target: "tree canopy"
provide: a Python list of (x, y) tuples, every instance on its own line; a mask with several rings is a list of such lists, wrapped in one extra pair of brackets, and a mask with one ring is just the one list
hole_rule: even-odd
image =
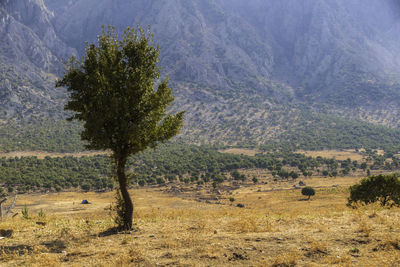
[(310, 197), (315, 195), (315, 190), (311, 187), (308, 186), (301, 189), (303, 190), (301, 191), (302, 195), (308, 196), (308, 199), (310, 199)]
[(360, 183), (354, 185), (349, 188), (350, 192), (350, 195), (348, 199), (348, 206), (352, 207), (356, 207), (356, 203), (366, 204), (370, 204), (375, 202), (379, 202), (383, 206), (400, 206), (400, 181), (397, 174), (393, 174), (389, 175), (382, 175), (372, 176), (362, 179)]
[(70, 94), (70, 99), (64, 109), (75, 112), (68, 120), (77, 120), (83, 122), (83, 130), (80, 137), (87, 142), (86, 148), (100, 150), (112, 150), (121, 195), (125, 204), (124, 227), (131, 228), (132, 224), (133, 205), (127, 190), (127, 177), (125, 173), (125, 165), (129, 156), (144, 150), (148, 147), (155, 147), (158, 143), (169, 139), (178, 134), (184, 117), (184, 111), (173, 115), (166, 113), (166, 109), (174, 99), (171, 88), (168, 87), (168, 79), (166, 78), (160, 81), (159, 52), (159, 47), (154, 44), (153, 36), (148, 28), (147, 32), (139, 26), (137, 30), (132, 28), (127, 28), (120, 41), (114, 29), (109, 26), (106, 32), (104, 28), (98, 39), (98, 45), (92, 44), (86, 44), (86, 54), (80, 63), (75, 57), (71, 58), (68, 70), (62, 79), (58, 81), (56, 86), (66, 86)]

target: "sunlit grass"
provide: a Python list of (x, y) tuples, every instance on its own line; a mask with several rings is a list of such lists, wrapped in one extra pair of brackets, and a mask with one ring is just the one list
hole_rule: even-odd
[[(18, 209), (26, 202), (32, 219), (26, 220), (19, 216), (2, 221), (0, 228), (14, 230), (12, 238), (0, 239), (0, 261), (7, 266), (23, 265), (30, 266), (152, 266), (156, 265), (219, 266), (391, 266), (400, 265), (400, 234), (398, 230), (400, 225), (400, 209), (395, 208), (388, 210), (375, 205), (354, 210), (346, 207), (347, 189), (343, 187), (316, 189), (316, 195), (309, 201), (305, 201), (299, 190), (292, 190), (257, 192), (258, 185), (240, 188), (230, 194), (225, 192), (218, 196), (219, 200), (208, 203), (198, 200), (202, 196), (213, 194), (207, 190), (177, 195), (160, 191), (168, 188), (152, 188), (132, 190), (135, 206), (134, 232), (109, 235), (103, 233), (115, 225), (107, 209), (113, 200), (113, 193), (61, 193), (57, 194), (21, 196), (18, 200)], [(40, 219), (47, 225), (38, 225), (38, 212), (42, 209), (46, 216)], [(82, 199), (87, 199), (93, 204), (85, 205), (79, 204)], [(233, 195), (235, 200), (232, 204), (228, 199)], [(242, 203), (244, 208), (235, 207), (237, 203)]]

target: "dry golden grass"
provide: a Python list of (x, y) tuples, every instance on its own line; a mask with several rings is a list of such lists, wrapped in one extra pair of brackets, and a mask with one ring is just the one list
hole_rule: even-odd
[(258, 150), (251, 149), (233, 148), (229, 148), (231, 149), (219, 150), (219, 152), (224, 153), (240, 155), (254, 156), (255, 154), (260, 153)]
[(359, 161), (363, 159), (363, 155), (361, 153), (357, 152), (353, 149), (348, 149), (346, 150), (330, 150), (310, 151), (297, 151), (297, 153), (299, 153), (303, 154), (307, 156), (316, 157), (320, 156), (326, 158), (335, 158), (338, 160), (345, 160), (349, 158), (352, 160), (356, 160)]
[[(13, 237), (0, 239), (0, 261), (2, 266), (186, 266), (392, 266), (400, 266), (400, 208), (386, 209), (374, 205), (354, 210), (345, 206), (348, 193), (346, 187), (319, 188), (311, 201), (305, 201), (299, 190), (263, 191), (258, 192), (259, 185), (245, 186), (231, 192), (224, 191), (218, 197), (206, 202), (205, 198), (214, 195), (208, 188), (179, 194), (167, 193), (167, 188), (152, 188), (131, 190), (135, 204), (135, 232), (107, 235), (106, 230), (114, 225), (107, 209), (113, 200), (113, 193), (65, 193), (41, 195), (23, 195), (18, 200), (18, 210), (26, 203), (32, 219), (26, 220), (19, 216), (1, 222), (0, 229), (14, 229)], [(46, 213), (45, 226), (35, 224), (39, 220), (37, 213), (41, 209)], [(77, 204), (83, 199), (87, 199), (93, 204), (87, 205)], [(228, 199), (233, 196), (235, 200), (232, 205)], [(235, 207), (237, 203), (242, 203), (244, 208)], [(316, 179), (315, 184), (325, 182)]]
[(85, 156), (107, 155), (111, 153), (107, 152), (101, 151), (89, 151), (70, 153), (60, 153), (41, 151), (14, 151), (16, 152), (12, 152), (0, 153), (0, 157), (12, 158), (17, 157), (31, 157), (35, 156), (39, 159), (43, 159), (46, 157), (56, 158), (57, 157), (66, 157), (70, 156), (79, 158)]

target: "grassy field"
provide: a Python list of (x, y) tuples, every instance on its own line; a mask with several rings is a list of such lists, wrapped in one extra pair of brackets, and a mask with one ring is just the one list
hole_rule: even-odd
[[(13, 229), (13, 237), (0, 239), (0, 261), (2, 266), (173, 266), (386, 266), (400, 266), (400, 208), (386, 209), (376, 206), (363, 207), (356, 210), (346, 208), (347, 186), (356, 182), (358, 178), (314, 178), (306, 180), (307, 184), (316, 187), (316, 195), (308, 202), (301, 194), (300, 190), (290, 189), (290, 183), (274, 183), (251, 185), (223, 185), (217, 190), (194, 186), (170, 186), (155, 188), (135, 189), (131, 191), (135, 205), (135, 231), (129, 233), (111, 234), (107, 230), (114, 226), (109, 208), (113, 198), (113, 193), (90, 193), (68, 192), (40, 195), (22, 195), (18, 198), (16, 210), (20, 212), (25, 203), (28, 207), (30, 219), (23, 219), (21, 215), (1, 221), (1, 229)], [(92, 203), (88, 205), (79, 204), (82, 199), (87, 199)], [(39, 210), (44, 210), (45, 217), (38, 218)], [(243, 208), (236, 207), (238, 203), (244, 204)], [(45, 226), (36, 223), (45, 222)], [(232, 203), (229, 198), (235, 199)]]
[[(0, 153), (0, 157), (12, 158), (15, 157), (26, 157), (35, 156), (40, 159), (47, 157), (63, 157), (68, 156), (77, 157), (90, 156), (103, 155), (107, 155), (111, 152), (97, 151), (90, 151), (70, 153), (61, 153), (41, 151), (15, 151), (13, 152), (6, 152)], [(347, 150), (329, 150), (309, 151), (305, 151), (301, 150), (297, 152), (305, 155), (315, 157), (319, 156), (327, 158), (335, 158), (338, 160), (345, 160), (349, 158), (353, 160), (362, 160), (364, 155), (352, 149)], [(239, 155), (253, 156), (261, 151), (253, 149), (232, 148), (227, 149), (219, 150), (219, 152)], [(378, 150), (378, 154), (382, 155), (384, 151)]]
[(219, 152), (224, 153), (239, 155), (242, 155), (253, 156), (258, 153), (260, 153), (260, 151), (252, 149), (234, 148), (228, 148), (230, 149), (219, 150)]
[(16, 151), (14, 152), (8, 152), (0, 153), (0, 157), (12, 158), (16, 157), (20, 158), (21, 157), (36, 157), (39, 159), (43, 159), (46, 157), (56, 158), (57, 157), (67, 157), (69, 156), (74, 157), (78, 157), (78, 158), (86, 156), (106, 155), (110, 154), (109, 152), (99, 151), (87, 151), (83, 152), (67, 153), (45, 152), (47, 151)]
[[(6, 152), (0, 153), (0, 157), (12, 158), (15, 157), (26, 157), (35, 156), (40, 159), (47, 157), (63, 157), (68, 156), (77, 157), (90, 156), (103, 155), (107, 155), (111, 152), (97, 151), (90, 151), (70, 153), (61, 153), (41, 151), (16, 151), (14, 152)], [(315, 157), (319, 156), (327, 158), (335, 158), (338, 160), (345, 160), (349, 158), (353, 160), (360, 160), (364, 159), (363, 155), (359, 152), (352, 149), (346, 150), (330, 150), (308, 151), (296, 151), (299, 153), (309, 156)], [(232, 148), (228, 148), (230, 149), (219, 150), (219, 152), (240, 155), (254, 156), (256, 154), (261, 152), (254, 149)], [(377, 150), (379, 155), (383, 154), (383, 151)]]
[(359, 161), (364, 159), (363, 155), (361, 153), (357, 152), (353, 149), (348, 149), (346, 150), (329, 150), (309, 151), (299, 151), (297, 152), (307, 156), (316, 157), (320, 156), (326, 158), (334, 158), (338, 160), (345, 160), (349, 158), (354, 161), (355, 160)]
[[(338, 160), (346, 160), (349, 158), (352, 160), (362, 161), (366, 157), (360, 152), (365, 150), (361, 150), (358, 152), (353, 149), (347, 149), (345, 150), (320, 150), (310, 151), (300, 150), (296, 152), (307, 156), (316, 157), (320, 156), (326, 158), (334, 158)], [(219, 152), (224, 153), (253, 156), (258, 153), (260, 153), (260, 151), (253, 149), (232, 148), (228, 148), (230, 149), (219, 150)], [(376, 154), (383, 155), (383, 150), (378, 150)]]

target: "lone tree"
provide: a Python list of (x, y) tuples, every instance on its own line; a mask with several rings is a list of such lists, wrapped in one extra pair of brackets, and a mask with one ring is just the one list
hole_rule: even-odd
[(350, 194), (347, 205), (354, 208), (357, 207), (357, 203), (368, 204), (376, 202), (380, 202), (381, 206), (386, 206), (390, 207), (395, 206), (400, 206), (400, 181), (397, 174), (392, 174), (390, 175), (383, 175), (371, 176), (367, 178), (362, 179), (360, 183), (354, 185), (349, 188)]
[(307, 196), (308, 196), (308, 201), (310, 198), (310, 197), (315, 195), (315, 190), (311, 187), (308, 186), (301, 189), (303, 190), (301, 191), (302, 195)]
[(166, 109), (173, 100), (172, 89), (168, 87), (168, 79), (161, 80), (156, 88), (155, 83), (160, 77), (159, 56), (159, 47), (154, 45), (153, 36), (148, 28), (147, 32), (139, 26), (137, 30), (128, 27), (125, 31), (120, 41), (113, 27), (109, 27), (106, 32), (103, 25), (102, 33), (98, 39), (98, 45), (86, 43), (86, 53), (81, 62), (72, 57), (67, 71), (63, 78), (57, 82), (56, 87), (66, 86), (70, 94), (70, 98), (64, 109), (75, 112), (68, 120), (77, 120), (83, 122), (83, 130), (80, 138), (87, 141), (86, 148), (98, 150), (111, 150), (115, 169), (115, 174), (119, 184), (118, 196), (122, 196), (122, 221), (120, 226), (126, 229), (132, 229), (133, 204), (128, 191), (128, 178), (125, 169), (128, 157), (150, 147), (155, 147), (158, 143), (169, 139), (178, 134), (184, 117), (184, 111), (173, 115), (166, 113)]

